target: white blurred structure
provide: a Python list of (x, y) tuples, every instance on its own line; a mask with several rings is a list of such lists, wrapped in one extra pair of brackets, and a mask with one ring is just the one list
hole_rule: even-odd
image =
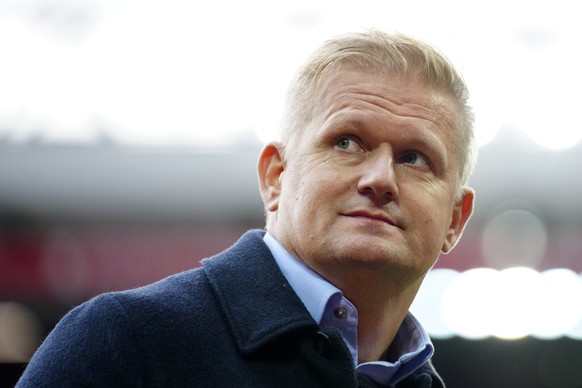
[(104, 128), (108, 136), (123, 145), (151, 145), (156, 146), (225, 144), (237, 132), (252, 129), (264, 139), (272, 137), (277, 125), (284, 91), (295, 69), (321, 41), (337, 34), (375, 27), (412, 34), (437, 45), (456, 63), (466, 77), (473, 95), (480, 143), (485, 144), (499, 130), (507, 125), (519, 128), (542, 145), (559, 149), (573, 145), (582, 138), (582, 125), (577, 118), (582, 82), (582, 58), (577, 49), (582, 31), (575, 2), (564, 0), (466, 2), (455, 0), (417, 0), (402, 2), (379, 0), (365, 0), (360, 2), (319, 0), (314, 1), (270, 2), (265, 0), (198, 2), (178, 0), (87, 0), (0, 0), (0, 136), (13, 141), (41, 138), (46, 140), (91, 142)]

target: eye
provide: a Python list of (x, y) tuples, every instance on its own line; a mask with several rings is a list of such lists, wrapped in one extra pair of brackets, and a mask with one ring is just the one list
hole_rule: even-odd
[(427, 166), (431, 165), (427, 157), (422, 153), (418, 151), (409, 151), (405, 153), (404, 153), (400, 159), (400, 163), (415, 165), (422, 166)]
[(354, 139), (348, 136), (344, 136), (339, 138), (335, 141), (335, 146), (340, 149), (345, 151), (352, 152), (357, 152), (361, 150), (361, 147), (358, 142)]

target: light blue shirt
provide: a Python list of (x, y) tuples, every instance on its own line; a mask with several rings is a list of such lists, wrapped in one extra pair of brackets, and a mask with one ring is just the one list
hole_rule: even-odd
[(391, 353), (400, 355), (395, 362), (377, 361), (358, 364), (357, 328), (358, 322), (358, 312), (351, 302), (344, 297), (341, 291), (293, 256), (276, 240), (269, 233), (265, 233), (264, 239), (283, 274), (308, 311), (316, 322), (322, 327), (338, 328), (352, 356), (357, 371), (371, 378), (380, 384), (393, 385), (405, 378), (430, 359), (434, 352), (434, 347), (426, 331), (412, 314), (408, 313), (397, 333), (391, 345)]

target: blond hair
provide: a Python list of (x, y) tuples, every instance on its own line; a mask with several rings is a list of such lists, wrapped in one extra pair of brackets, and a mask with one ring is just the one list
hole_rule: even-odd
[(472, 110), (468, 103), (468, 90), (464, 81), (447, 58), (430, 45), (408, 36), (397, 34), (390, 34), (376, 30), (371, 30), (364, 33), (356, 33), (341, 36), (326, 42), (316, 51), (298, 71), (288, 91), (280, 129), (280, 136), (283, 143), (290, 146), (296, 138), (313, 118), (318, 88), (327, 75), (342, 66), (347, 66), (366, 72), (388, 74), (423, 83), (428, 87), (448, 93), (456, 99), (461, 113), (457, 125), (457, 140), (454, 145), (459, 159), (459, 189), (466, 184), (473, 168), (476, 152), (473, 124), (474, 120)]

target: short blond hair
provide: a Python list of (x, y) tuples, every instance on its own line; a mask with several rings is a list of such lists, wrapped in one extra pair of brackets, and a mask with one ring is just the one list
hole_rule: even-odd
[(284, 145), (291, 145), (295, 139), (313, 118), (314, 108), (317, 104), (315, 100), (319, 86), (326, 76), (341, 66), (348, 66), (365, 72), (387, 74), (424, 83), (428, 87), (448, 93), (456, 99), (461, 115), (457, 121), (457, 140), (455, 146), (459, 160), (459, 189), (466, 184), (473, 169), (476, 156), (476, 147), (473, 127), (474, 119), (472, 110), (468, 103), (469, 94), (466, 84), (449, 60), (434, 47), (417, 39), (401, 34), (390, 34), (374, 29), (364, 33), (347, 34), (325, 42), (307, 61), (298, 71), (288, 91), (280, 129), (280, 139)]

